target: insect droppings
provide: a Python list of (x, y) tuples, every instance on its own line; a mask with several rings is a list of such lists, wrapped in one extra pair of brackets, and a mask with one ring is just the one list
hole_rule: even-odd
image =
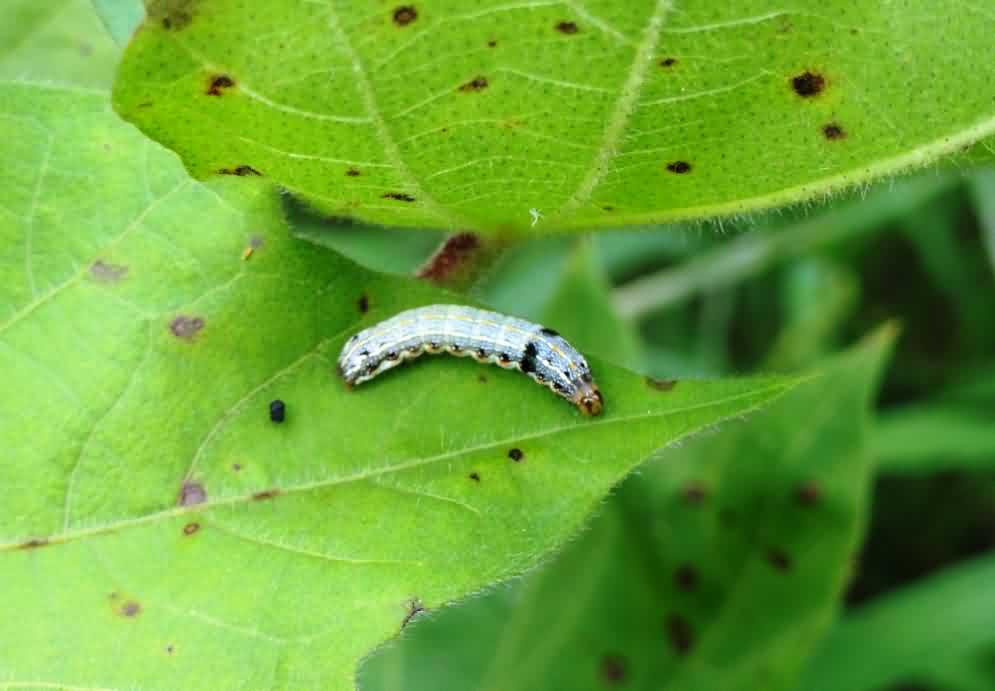
[(269, 405), (269, 412), (271, 421), (278, 424), (284, 422), (286, 413), (286, 407), (284, 402), (279, 399), (275, 399)]

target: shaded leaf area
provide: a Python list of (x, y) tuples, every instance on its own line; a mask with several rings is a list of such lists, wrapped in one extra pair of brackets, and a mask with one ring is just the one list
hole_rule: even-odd
[(810, 664), (798, 689), (808, 691), (877, 691), (881, 689), (925, 689), (931, 691), (989, 691), (995, 677), (992, 657), (995, 652), (995, 607), (991, 607), (992, 585), (995, 580), (995, 557), (988, 555), (959, 564), (847, 614), (835, 627)]
[(363, 691), (403, 689), (661, 689), (791, 689), (803, 663), (830, 623), (863, 529), (869, 471), (864, 445), (867, 412), (894, 335), (887, 328), (861, 346), (822, 365), (819, 376), (802, 384), (743, 425), (726, 426), (716, 434), (667, 451), (623, 485), (592, 523), (591, 529), (546, 565), (514, 584), (415, 624), (403, 639), (372, 656), (361, 672)]
[[(605, 415), (593, 421), (521, 375), (450, 358), (410, 365), (349, 393), (334, 372), (334, 360), (348, 335), (404, 308), (455, 298), (422, 283), (373, 274), (331, 252), (291, 239), (278, 200), (261, 180), (220, 180), (205, 186), (188, 178), (177, 159), (113, 116), (105, 96), (9, 83), (0, 87), (0, 113), (11, 129), (0, 142), (3, 223), (0, 227), (0, 365), (7, 379), (0, 393), (0, 436), (7, 456), (0, 468), (0, 636), (3, 685), (114, 688), (351, 688), (357, 659), (401, 628), (412, 616), (532, 566), (576, 529), (608, 490), (654, 450), (696, 430), (756, 407), (790, 387), (792, 381), (774, 378), (683, 383), (667, 392), (599, 359), (590, 359), (609, 405)], [(276, 400), (283, 402), (281, 423), (272, 420)]]
[(145, 19), (145, 9), (142, 0), (92, 0), (93, 6), (108, 32), (115, 42), (122, 46), (126, 45), (135, 31)]
[(107, 35), (95, 15), (89, 0), (8, 0), (3, 6), (3, 20), (0, 24), (0, 79), (14, 79), (36, 81), (51, 81), (83, 87), (110, 88), (121, 50)]
[(150, 136), (179, 152), (190, 172), (202, 179), (243, 164), (330, 214), (386, 225), (537, 234), (552, 231), (732, 214), (809, 198), (959, 151), (995, 130), (995, 92), (984, 66), (990, 54), (989, 11), (968, 2), (941, 8), (924, 0), (897, 4), (847, 0), (771, 3), (759, 0), (720, 5), (700, 0), (550, 2), (510, 3), (492, 0), (460, 8), (438, 0), (371, 6), (334, 0), (315, 2), (284, 0), (249, 9), (239, 0), (158, 0), (150, 5), (148, 20), (128, 49), (115, 88), (115, 107)]

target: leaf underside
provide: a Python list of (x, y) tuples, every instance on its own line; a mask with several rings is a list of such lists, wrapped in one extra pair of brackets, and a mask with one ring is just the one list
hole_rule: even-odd
[(937, 4), (923, 0), (900, 3), (844, 0), (770, 2), (713, 3), (705, 0), (514, 2), (492, 0), (468, 5), (440, 0), (370, 5), (355, 2), (282, 0), (248, 8), (239, 0), (158, 0), (150, 4), (148, 19), (127, 50), (113, 93), (117, 110), (154, 138), (177, 151), (196, 178), (240, 170), (265, 177), (325, 212), (387, 225), (536, 233), (738, 213), (809, 198), (950, 154), (995, 131), (995, 91), (989, 75), (991, 14), (976, 3)]
[[(162, 689), (273, 688), (351, 688), (358, 658), (398, 631), (414, 609), (435, 607), (526, 569), (573, 533), (612, 486), (653, 451), (695, 430), (754, 408), (792, 385), (782, 378), (683, 383), (663, 391), (636, 375), (591, 358), (609, 408), (593, 421), (521, 375), (453, 358), (427, 358), (348, 392), (334, 372), (334, 360), (348, 335), (404, 308), (455, 298), (422, 283), (374, 274), (326, 250), (290, 238), (278, 199), (264, 181), (223, 179), (204, 185), (188, 178), (177, 158), (117, 119), (101, 93), (22, 84), (0, 85), (0, 158), (6, 162), (0, 173), (0, 367), (6, 379), (0, 391), (0, 436), (6, 455), (0, 466), (0, 685)], [(269, 421), (269, 403), (280, 398), (287, 407), (283, 424)]]

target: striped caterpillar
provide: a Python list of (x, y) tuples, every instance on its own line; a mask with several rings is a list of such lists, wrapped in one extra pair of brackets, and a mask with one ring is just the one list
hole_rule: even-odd
[(595, 384), (588, 364), (581, 354), (555, 331), (521, 319), (492, 312), (459, 305), (432, 305), (402, 312), (354, 335), (345, 344), (338, 360), (339, 372), (349, 387), (360, 384), (387, 370), (425, 353), (433, 354), (445, 352), (460, 356), (471, 356), (480, 362), (490, 362), (506, 369), (518, 369), (573, 403), (586, 415), (599, 415), (603, 407), (603, 397)]

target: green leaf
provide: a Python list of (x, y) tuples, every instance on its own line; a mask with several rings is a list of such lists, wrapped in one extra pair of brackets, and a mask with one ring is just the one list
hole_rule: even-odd
[(965, 562), (915, 583), (846, 615), (836, 626), (807, 670), (798, 691), (876, 691), (887, 688), (948, 688), (960, 691), (989, 691), (992, 687), (992, 653), (995, 649), (995, 609), (992, 605), (992, 585), (995, 581), (995, 557), (989, 555)]
[(560, 332), (572, 342), (586, 350), (639, 371), (642, 367), (639, 338), (634, 328), (618, 316), (610, 297), (611, 287), (603, 271), (593, 238), (583, 238), (575, 244), (560, 284), (543, 310), (543, 322), (556, 324)]
[[(409, 366), (350, 392), (334, 373), (334, 360), (348, 335), (404, 308), (455, 298), (422, 283), (371, 273), (331, 252), (290, 238), (277, 198), (262, 181), (227, 179), (203, 185), (189, 179), (177, 159), (113, 116), (104, 95), (12, 83), (0, 86), (0, 112), (8, 134), (0, 140), (0, 248), (0, 364), (6, 380), (0, 392), (0, 439), (6, 455), (0, 467), (0, 618), (1, 684), (9, 687), (348, 689), (359, 657), (398, 631), (417, 608), (437, 606), (528, 568), (577, 529), (612, 486), (657, 448), (729, 416), (739, 416), (791, 387), (792, 381), (776, 378), (686, 383), (662, 392), (631, 373), (591, 358), (608, 405), (605, 416), (591, 420), (521, 375), (450, 358)], [(286, 403), (286, 422), (271, 423), (267, 406), (277, 398)]]
[(363, 691), (571, 689), (578, 691), (611, 687), (651, 691), (790, 689), (802, 665), (830, 623), (862, 534), (870, 471), (863, 444), (868, 410), (894, 334), (887, 328), (860, 347), (824, 364), (820, 373), (741, 425), (724, 427), (718, 434), (668, 451), (627, 481), (582, 537), (568, 545), (555, 560), (515, 585), (446, 611), (413, 627), (401, 642), (374, 655), (362, 669)]
[(328, 212), (386, 225), (535, 233), (740, 213), (823, 195), (849, 185), (919, 166), (995, 132), (995, 103), (985, 65), (991, 53), (990, 16), (970, 3), (939, 7), (925, 0), (899, 4), (848, 0), (772, 5), (764, 0), (721, 4), (594, 0), (584, 3), (513, 3), (491, 0), (465, 7), (433, 0), (396, 4), (276, 1), (248, 12), (239, 0), (155, 0), (143, 29), (129, 46), (115, 89), (115, 107), (152, 137), (179, 152), (196, 178), (245, 165)]
[(12, 79), (53, 82), (83, 87), (110, 88), (121, 50), (108, 36), (95, 15), (89, 0), (8, 0), (3, 6), (3, 20), (0, 24), (0, 80)]
[(126, 45), (135, 31), (145, 19), (145, 10), (142, 0), (92, 0), (94, 7), (114, 41), (121, 45)]
[(995, 397), (995, 364), (965, 373), (962, 380), (931, 400), (888, 409), (880, 413), (875, 423), (871, 446), (872, 452), (880, 471), (899, 473), (932, 473), (947, 469), (987, 469), (995, 467), (995, 417), (991, 404)]

